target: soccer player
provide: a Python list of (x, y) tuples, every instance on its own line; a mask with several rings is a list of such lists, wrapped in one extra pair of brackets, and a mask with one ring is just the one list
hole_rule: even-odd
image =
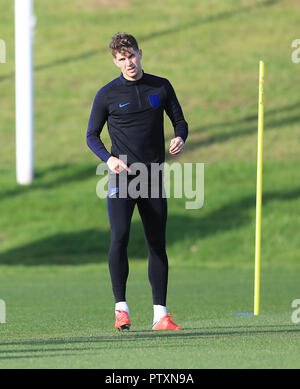
[[(188, 132), (188, 126), (171, 83), (165, 78), (152, 75), (144, 72), (141, 65), (142, 51), (133, 35), (118, 32), (112, 39), (109, 46), (115, 65), (121, 69), (121, 75), (100, 89), (96, 94), (92, 108), (87, 131), (87, 143), (91, 150), (102, 160), (107, 163), (109, 170), (107, 205), (111, 231), (111, 238), (109, 254), (109, 268), (115, 302), (115, 328), (121, 330), (130, 328), (129, 309), (126, 299), (126, 286), (129, 270), (127, 251), (132, 214), (136, 203), (142, 221), (149, 255), (148, 268), (148, 275), (152, 290), (154, 316), (152, 330), (178, 330), (183, 329), (174, 323), (171, 314), (167, 313), (166, 303), (168, 274), (168, 260), (166, 250), (167, 201), (163, 193), (163, 178), (159, 179), (159, 196), (120, 196), (121, 188), (121, 176), (125, 177), (127, 189), (136, 175), (129, 168), (135, 163), (143, 163), (150, 172), (151, 164), (161, 164), (165, 161), (164, 116), (165, 110), (173, 125), (175, 137), (170, 141), (169, 154), (176, 155), (183, 151)], [(99, 136), (106, 121), (112, 144), (110, 153), (105, 147)]]

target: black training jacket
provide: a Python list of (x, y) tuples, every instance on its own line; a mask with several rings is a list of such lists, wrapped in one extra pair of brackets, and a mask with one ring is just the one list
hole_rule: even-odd
[[(188, 135), (188, 126), (173, 88), (167, 79), (148, 74), (143, 72), (142, 78), (136, 81), (129, 81), (121, 75), (100, 89), (96, 95), (92, 108), (87, 131), (87, 143), (91, 150), (101, 159), (106, 162), (110, 156), (118, 157), (122, 155), (127, 155), (127, 165), (136, 162), (141, 162), (147, 165), (151, 163), (163, 163), (165, 158), (164, 120), (163, 115), (165, 110), (174, 127), (175, 137), (179, 136), (185, 141)], [(112, 144), (110, 154), (99, 137), (106, 121)]]

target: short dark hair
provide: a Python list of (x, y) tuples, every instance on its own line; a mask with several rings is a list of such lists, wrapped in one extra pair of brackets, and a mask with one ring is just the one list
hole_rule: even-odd
[(132, 35), (125, 33), (121, 33), (119, 32), (113, 36), (109, 45), (110, 50), (113, 56), (115, 57), (117, 52), (121, 53), (123, 51), (128, 51), (129, 48), (133, 48), (136, 51), (140, 50), (139, 49), (137, 41)]

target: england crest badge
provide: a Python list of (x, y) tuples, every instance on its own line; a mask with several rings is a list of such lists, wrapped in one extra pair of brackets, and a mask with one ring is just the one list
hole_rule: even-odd
[(152, 107), (156, 108), (160, 106), (160, 98), (159, 94), (154, 94), (156, 95), (149, 95), (149, 97), (150, 103)]

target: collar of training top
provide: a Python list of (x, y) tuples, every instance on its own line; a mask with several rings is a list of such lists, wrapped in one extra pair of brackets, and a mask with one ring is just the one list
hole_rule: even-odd
[(121, 73), (120, 78), (121, 82), (125, 85), (135, 85), (139, 83), (143, 80), (144, 76), (144, 71), (142, 70), (143, 75), (142, 76), (139, 80), (133, 80), (135, 81), (126, 80), (128, 79), (124, 78), (123, 73)]

